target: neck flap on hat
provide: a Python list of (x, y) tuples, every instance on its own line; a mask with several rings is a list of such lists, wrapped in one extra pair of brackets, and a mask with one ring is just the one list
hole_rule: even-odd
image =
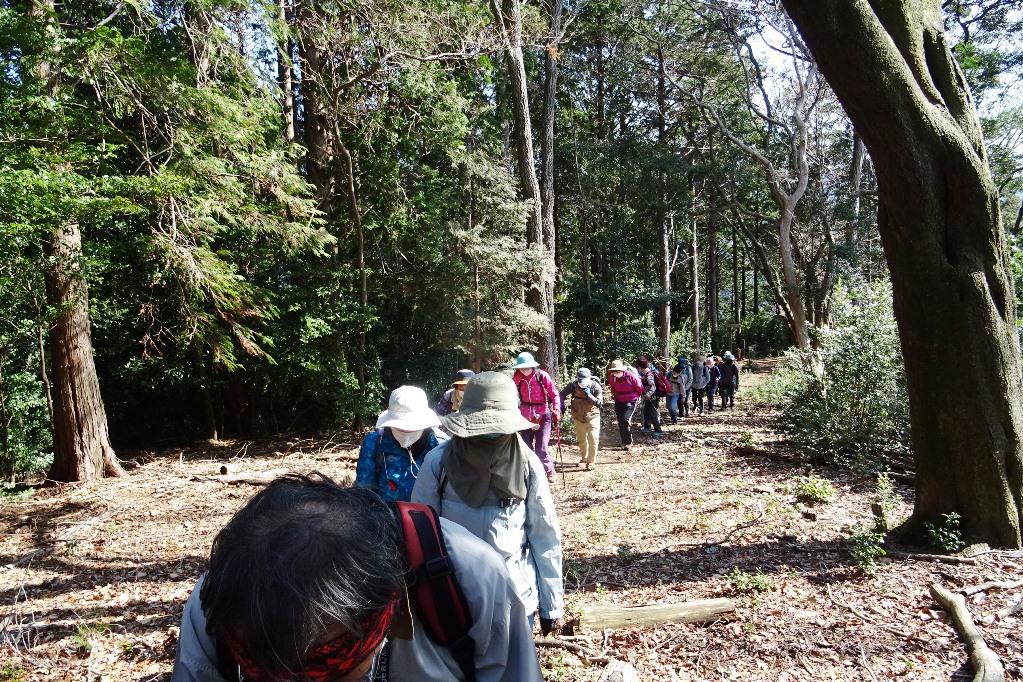
[(481, 506), (486, 498), (488, 490), (492, 489), (499, 498), (524, 500), (527, 494), (526, 475), (529, 459), (534, 455), (517, 433), (495, 437), (477, 436), (468, 438), (452, 437), (444, 455), (444, 466), (446, 477), (461, 499), (470, 506), (475, 508)]

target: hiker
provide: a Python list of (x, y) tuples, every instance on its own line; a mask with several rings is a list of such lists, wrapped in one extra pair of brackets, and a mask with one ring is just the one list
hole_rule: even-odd
[(639, 357), (636, 363), (643, 387), (642, 406), (643, 427), (642, 432), (649, 433), (655, 438), (663, 437), (659, 416), (659, 408), (660, 398), (658, 394), (658, 380), (656, 366), (654, 365), (652, 356), (645, 354)]
[(578, 368), (576, 379), (565, 386), (560, 393), (562, 413), (564, 410), (564, 402), (568, 395), (572, 395), (571, 410), (574, 428), (579, 444), (581, 458), (580, 462), (586, 470), (590, 470), (590, 465), (595, 463), (600, 435), (600, 407), (603, 401), (603, 390), (601, 384), (594, 378), (589, 368)]
[(412, 501), (432, 506), (441, 517), (453, 521), (492, 546), (504, 560), (531, 622), (538, 608), (543, 635), (556, 629), (556, 623), (564, 614), (561, 531), (549, 485), (542, 466), (521, 437), (521, 431), (538, 428), (519, 413), (518, 393), (514, 382), (502, 373), (484, 372), (474, 377), (467, 385), (461, 411), (443, 417), (442, 422), (453, 437), (428, 454), (413, 491)]
[(608, 387), (613, 395), (616, 418), (622, 445), (626, 452), (631, 450), (633, 439), (631, 431), (631, 420), (636, 410), (637, 402), (643, 392), (642, 384), (635, 369), (627, 365), (619, 359), (615, 359), (608, 368)]
[(560, 417), (558, 392), (553, 380), (547, 372), (541, 369), (531, 353), (523, 352), (517, 356), (513, 366), (514, 372), (513, 379), (517, 389), (520, 401), (519, 409), (523, 417), (539, 428), (524, 429), (522, 435), (527, 445), (531, 448), (539, 458), (549, 480), (553, 480), (555, 469), (553, 460), (548, 449), (552, 428), (556, 426)]
[(703, 415), (704, 411), (704, 397), (706, 392), (706, 388), (710, 380), (710, 370), (706, 363), (706, 359), (701, 359), (697, 355), (697, 359), (692, 368), (693, 374), (692, 396), (694, 410), (697, 410), (699, 415)]
[(438, 401), (435, 411), (438, 416), (442, 416), (458, 410), (461, 404), (465, 386), (475, 373), (472, 369), (461, 369), (456, 372), (455, 376), (450, 388), (446, 391), (440, 401)]
[(714, 401), (719, 380), (720, 380), (720, 371), (716, 364), (714, 355), (707, 355), (705, 361), (708, 373), (708, 381), (705, 389), (707, 400), (707, 412), (714, 412)]
[(428, 398), (423, 390), (414, 386), (402, 386), (391, 392), (387, 409), (379, 415), (375, 430), (367, 434), (363, 440), (356, 467), (355, 485), (375, 490), (385, 501), (409, 500), (418, 472), (427, 453), (438, 445), (438, 439), (433, 429), (441, 424), (438, 415), (428, 407)]
[(672, 370), (669, 377), (672, 385), (672, 393), (668, 400), (668, 407), (673, 424), (677, 424), (680, 411), (684, 417), (689, 417), (689, 403), (688, 399), (693, 382), (693, 374), (686, 358), (681, 357), (678, 363)]
[(740, 369), (735, 357), (729, 350), (724, 353), (724, 359), (719, 368), (720, 376), (719, 390), (721, 397), (721, 406), (723, 410), (726, 406), (734, 410), (734, 398), (739, 386), (739, 381)]
[[(289, 680), (343, 680), (419, 682), (423, 680), (459, 680), (473, 674), (478, 682), (542, 681), (542, 676), (525, 612), (505, 565), (490, 547), (456, 524), (443, 520), (411, 533), (374, 491), (341, 487), (323, 475), (292, 475), (276, 479), (246, 502), (214, 539), (207, 572), (200, 578), (184, 608), (171, 682), (215, 682)], [(420, 579), (420, 588), (406, 584), (406, 567), (418, 565), (422, 576), (426, 559), (445, 562), (454, 572)], [(440, 603), (421, 597), (425, 585), (435, 590)], [(442, 645), (446, 625), (460, 644)], [(418, 518), (433, 519), (429, 508), (420, 508)], [(415, 563), (413, 548), (422, 556)]]

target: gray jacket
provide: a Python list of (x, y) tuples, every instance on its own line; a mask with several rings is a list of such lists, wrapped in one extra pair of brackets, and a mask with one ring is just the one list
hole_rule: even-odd
[(673, 391), (673, 395), (681, 395), (686, 396), (692, 387), (693, 383), (693, 373), (691, 367), (686, 365), (683, 371), (677, 374), (673, 371), (668, 375), (671, 382)]
[[(527, 499), (504, 508), (492, 489), (483, 504), (477, 508), (466, 505), (442, 473), (444, 452), (450, 444), (449, 440), (427, 454), (412, 492), (412, 501), (431, 505), (444, 518), (455, 522), (486, 542), (503, 558), (528, 615), (538, 608), (541, 618), (558, 619), (564, 615), (564, 593), (560, 526), (545, 472), (538, 457), (530, 456), (527, 477)], [(445, 481), (443, 491), (439, 489), (442, 477)]]
[[(491, 548), (457, 525), (442, 519), (441, 523), (446, 548), (454, 566), (454, 572), (468, 603), (473, 621), (469, 634), (475, 642), (477, 679), (481, 682), (542, 682), (543, 679), (525, 609), (503, 563)], [(417, 616), (412, 615), (412, 639), (392, 638), (390, 646), (389, 679), (393, 682), (421, 682), (425, 680), (461, 680), (461, 673), (448, 648), (435, 644)], [(218, 671), (215, 644), (205, 631), (206, 622), (199, 600), (202, 577), (185, 605), (171, 682), (236, 682), (223, 678)]]
[(710, 381), (710, 373), (709, 368), (702, 362), (693, 366), (693, 383), (692, 387), (695, 389), (702, 389), (706, 387)]

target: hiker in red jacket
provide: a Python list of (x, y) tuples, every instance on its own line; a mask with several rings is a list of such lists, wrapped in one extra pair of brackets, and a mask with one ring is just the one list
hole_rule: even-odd
[(514, 372), (513, 378), (518, 392), (520, 402), (519, 409), (522, 416), (539, 427), (535, 429), (528, 429), (521, 432), (524, 441), (536, 454), (543, 464), (548, 480), (553, 480), (555, 471), (554, 463), (548, 449), (552, 426), (557, 424), (560, 417), (559, 405), (560, 401), (558, 391), (552, 378), (547, 372), (541, 369), (531, 353), (522, 352), (517, 357), (513, 366)]
[(621, 442), (626, 452), (630, 451), (633, 441), (631, 430), (631, 421), (636, 409), (637, 402), (643, 393), (642, 385), (636, 370), (630, 366), (625, 365), (620, 359), (615, 359), (608, 368), (608, 387), (614, 396), (616, 417), (620, 434)]

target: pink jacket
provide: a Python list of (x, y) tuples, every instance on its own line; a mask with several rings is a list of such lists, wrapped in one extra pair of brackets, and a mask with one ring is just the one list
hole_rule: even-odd
[(622, 377), (618, 378), (611, 374), (608, 378), (608, 386), (614, 395), (615, 401), (619, 403), (629, 403), (637, 400), (643, 393), (643, 388), (639, 377), (634, 373), (630, 371), (625, 371)]
[(528, 377), (518, 370), (515, 373), (513, 378), (519, 395), (520, 402), (519, 409), (523, 417), (535, 423), (539, 423), (541, 419), (548, 411), (548, 404), (555, 413), (559, 402), (558, 391), (550, 375), (537, 367)]

